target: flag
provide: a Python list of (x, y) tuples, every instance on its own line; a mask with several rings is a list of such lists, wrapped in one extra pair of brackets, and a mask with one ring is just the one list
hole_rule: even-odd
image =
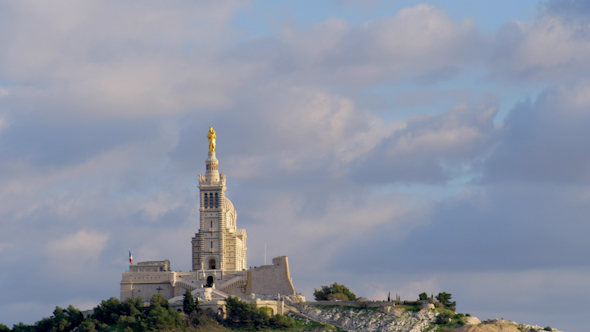
[(131, 266), (133, 259), (133, 257), (129, 248), (129, 263)]

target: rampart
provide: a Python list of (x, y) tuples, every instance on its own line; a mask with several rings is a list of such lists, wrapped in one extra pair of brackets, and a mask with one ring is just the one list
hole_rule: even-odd
[(271, 294), (294, 295), (296, 294), (290, 275), (288, 263), (288, 259), (285, 255), (273, 258), (273, 265), (265, 265), (249, 270), (248, 282), (251, 289), (247, 289), (250, 293), (263, 294)]

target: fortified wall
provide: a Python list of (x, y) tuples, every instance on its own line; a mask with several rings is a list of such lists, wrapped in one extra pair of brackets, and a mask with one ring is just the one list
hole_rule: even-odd
[(281, 256), (273, 259), (273, 264), (261, 266), (250, 270), (249, 273), (250, 275), (252, 288), (250, 293), (261, 294), (277, 294), (294, 295), (296, 294), (290, 275), (288, 263), (288, 258), (285, 256)]

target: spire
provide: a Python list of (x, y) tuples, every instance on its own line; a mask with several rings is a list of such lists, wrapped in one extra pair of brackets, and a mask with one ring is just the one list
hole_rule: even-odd
[(205, 180), (206, 180), (208, 184), (214, 184), (219, 182), (220, 180), (220, 175), (218, 169), (218, 159), (217, 161), (215, 152), (209, 152), (208, 157), (206, 161), (206, 169)]

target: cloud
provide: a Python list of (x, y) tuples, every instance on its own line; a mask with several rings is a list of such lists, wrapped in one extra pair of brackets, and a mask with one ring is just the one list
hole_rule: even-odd
[[(566, 187), (551, 185), (505, 185), (500, 186), (489, 186), (484, 189), (470, 189), (461, 196), (432, 205), (415, 225), (402, 240), (391, 240), (397, 234), (395, 227), (385, 223), (379, 228), (365, 234), (348, 243), (331, 263), (331, 268), (358, 273), (384, 273), (388, 271), (401, 270), (410, 273), (512, 271), (531, 269), (564, 268), (581, 268), (590, 263), (583, 253), (589, 248), (583, 237), (590, 229), (585, 221), (589, 211), (587, 189), (574, 186)], [(389, 253), (386, 257), (381, 256), (382, 251)]]
[(108, 234), (91, 231), (81, 230), (74, 234), (67, 235), (59, 239), (49, 242), (46, 246), (47, 254), (49, 258), (48, 266), (49, 270), (56, 272), (63, 276), (65, 272), (73, 277), (83, 275), (88, 272), (84, 271), (96, 264), (101, 253), (106, 246), (109, 236)]
[(492, 146), (495, 138), (495, 131), (493, 120), (497, 111), (496, 107), (473, 107), (466, 105), (459, 105), (449, 111), (440, 114), (415, 116), (408, 119), (405, 128), (399, 130), (383, 140), (363, 161), (357, 169), (356, 177), (376, 183), (404, 181), (429, 183), (436, 182), (443, 182), (464, 173), (464, 168), (476, 167)]
[[(234, 58), (255, 63), (264, 63), (269, 71), (292, 82), (328, 83), (339, 85), (362, 86), (396, 80), (409, 75), (416, 75), (424, 82), (440, 81), (456, 75), (462, 67), (477, 62), (477, 57), (485, 48), (485, 44), (471, 21), (456, 22), (450, 19), (444, 10), (428, 5), (422, 4), (414, 7), (402, 9), (395, 16), (370, 21), (362, 25), (353, 25), (343, 20), (334, 19), (322, 22), (303, 32), (286, 30), (279, 35), (255, 40), (242, 45), (234, 51)], [(424, 71), (431, 73), (425, 76)]]
[(586, 80), (574, 84), (562, 85), (546, 89), (535, 102), (524, 102), (516, 106), (507, 118), (501, 132), (501, 142), (486, 164), (484, 179), (491, 182), (512, 180), (542, 182), (555, 182), (571, 184), (590, 184), (590, 150), (586, 143), (590, 138), (590, 100), (588, 96), (590, 92), (590, 86)]
[(587, 1), (579, 0), (549, 0), (543, 2), (544, 9), (551, 13), (577, 17), (582, 17), (587, 16), (590, 12), (590, 5)]
[(491, 57), (491, 72), (495, 75), (501, 74), (506, 77), (512, 79), (533, 81), (537, 80), (564, 79), (571, 77), (582, 77), (588, 74), (588, 61), (590, 54), (590, 28), (588, 20), (568, 20), (550, 12), (539, 16), (531, 22), (514, 21), (505, 25), (496, 35), (494, 50)]
[[(228, 1), (213, 4), (176, 1), (166, 5), (130, 3), (122, 4), (112, 1), (101, 3), (62, 1), (52, 6), (46, 6), (33, 1), (23, 1), (16, 4), (4, 4), (0, 10), (2, 19), (1, 30), (14, 32), (1, 34), (0, 41), (4, 46), (0, 52), (0, 73), (4, 80), (11, 83), (10, 93), (1, 100), (5, 107), (13, 109), (28, 109), (41, 116), (51, 118), (60, 114), (75, 118), (130, 117), (135, 118), (160, 114), (177, 113), (201, 107), (215, 108), (230, 103), (226, 89), (232, 84), (228, 77), (237, 78), (246, 68), (227, 66), (214, 61), (216, 54), (225, 47), (221, 41), (231, 33), (230, 20), (232, 13), (244, 4), (240, 1)], [(42, 105), (41, 109), (30, 104)], [(190, 44), (192, 51), (185, 49)]]

